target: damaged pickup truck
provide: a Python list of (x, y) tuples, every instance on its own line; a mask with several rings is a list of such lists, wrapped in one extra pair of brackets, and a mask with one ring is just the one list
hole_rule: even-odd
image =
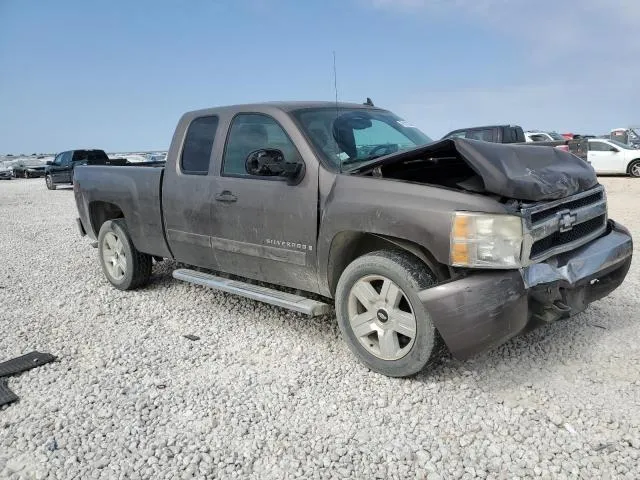
[(153, 259), (174, 259), (179, 265), (173, 277), (311, 315), (327, 314), (332, 301), (343, 337), (352, 351), (369, 369), (391, 376), (409, 376), (425, 368), (442, 342), (461, 360), (500, 344), (525, 330), (581, 312), (588, 304), (609, 294), (623, 282), (632, 260), (632, 239), (627, 229), (608, 217), (606, 194), (590, 165), (572, 154), (551, 147), (499, 144), (463, 139), (434, 141), (389, 111), (367, 105), (320, 102), (289, 102), (220, 107), (186, 113), (179, 121), (164, 166), (81, 166), (76, 169), (74, 186), (80, 233), (97, 241), (100, 262), (107, 280), (121, 291), (144, 286), (150, 279)]

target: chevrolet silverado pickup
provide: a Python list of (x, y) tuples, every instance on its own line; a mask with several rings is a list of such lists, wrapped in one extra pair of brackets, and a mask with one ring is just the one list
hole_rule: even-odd
[(175, 261), (174, 278), (231, 293), (313, 316), (328, 314), (332, 302), (343, 338), (356, 357), (374, 371), (391, 376), (406, 377), (424, 369), (443, 344), (458, 358), (464, 359), (502, 343), (521, 332), (580, 313), (590, 303), (609, 294), (622, 283), (630, 267), (633, 245), (628, 229), (608, 217), (606, 193), (589, 164), (569, 153), (550, 147), (493, 143), (460, 138), (434, 141), (392, 112), (369, 105), (323, 102), (278, 102), (213, 108), (186, 113), (180, 118), (163, 166), (77, 166), (74, 183), (79, 232), (97, 242), (99, 262), (108, 282), (121, 291), (144, 286), (150, 280), (153, 259)]

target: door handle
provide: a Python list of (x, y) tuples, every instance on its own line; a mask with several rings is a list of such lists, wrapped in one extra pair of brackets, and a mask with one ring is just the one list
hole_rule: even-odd
[(215, 198), (218, 201), (230, 203), (237, 201), (237, 197), (231, 192), (227, 190), (224, 191), (216, 195)]

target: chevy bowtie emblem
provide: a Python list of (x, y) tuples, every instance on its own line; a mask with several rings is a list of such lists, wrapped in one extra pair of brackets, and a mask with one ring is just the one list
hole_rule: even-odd
[(568, 210), (559, 213), (559, 232), (566, 232), (572, 230), (573, 227), (577, 220), (577, 215)]

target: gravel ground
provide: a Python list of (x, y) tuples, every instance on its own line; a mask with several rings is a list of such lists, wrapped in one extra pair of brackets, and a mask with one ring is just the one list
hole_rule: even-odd
[[(170, 263), (155, 265), (153, 283), (142, 291), (123, 293), (111, 287), (102, 275), (95, 250), (76, 233), (73, 193), (70, 189), (46, 191), (43, 179), (0, 182), (0, 246), (2, 265), (0, 272), (0, 360), (36, 349), (58, 355), (58, 361), (11, 378), (8, 385), (21, 397), (19, 402), (0, 409), (0, 478), (116, 479), (237, 478), (510, 478), (640, 478), (640, 274), (637, 259), (622, 287), (575, 318), (540, 329), (466, 363), (446, 358), (434, 370), (411, 379), (393, 379), (374, 374), (356, 362), (342, 342), (333, 316), (311, 320), (287, 311), (172, 280)], [(606, 178), (611, 214), (640, 238), (640, 179)], [(183, 333), (201, 336), (199, 341), (186, 340)]]

